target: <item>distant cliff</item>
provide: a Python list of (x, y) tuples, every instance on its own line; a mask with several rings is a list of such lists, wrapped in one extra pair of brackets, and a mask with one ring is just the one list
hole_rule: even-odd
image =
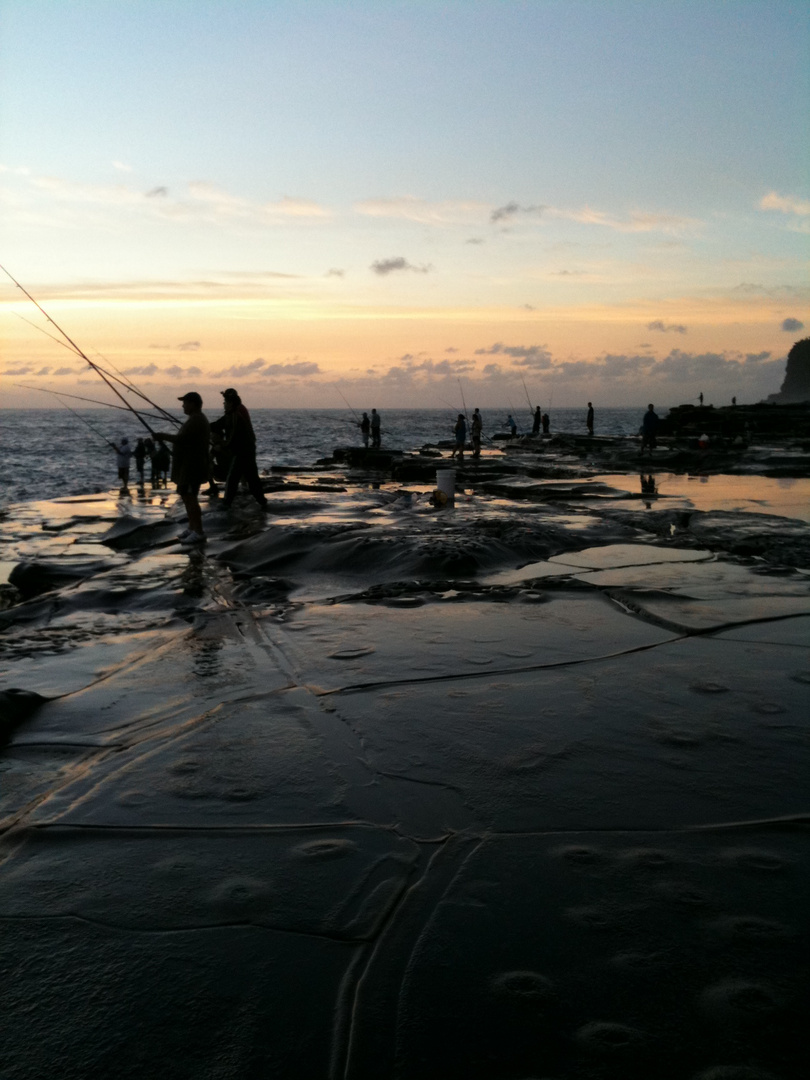
[(776, 394), (769, 395), (767, 401), (782, 404), (805, 402), (810, 402), (810, 338), (805, 338), (795, 343), (788, 354), (786, 372), (780, 391)]

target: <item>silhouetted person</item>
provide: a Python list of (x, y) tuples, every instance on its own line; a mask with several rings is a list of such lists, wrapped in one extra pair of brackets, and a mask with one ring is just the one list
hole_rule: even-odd
[(130, 460), (133, 454), (133, 450), (129, 445), (129, 441), (127, 437), (122, 437), (118, 444), (113, 444), (115, 448), (117, 456), (116, 461), (118, 472), (118, 476), (121, 481), (120, 495), (128, 493), (128, 484), (130, 464)]
[(735, 395), (731, 400), (732, 407), (736, 407), (737, 402), (736, 397)]
[(510, 438), (512, 439), (516, 438), (517, 432), (517, 425), (510, 412), (505, 423), (509, 429), (510, 433)]
[(155, 456), (155, 444), (151, 437), (147, 437), (144, 442), (144, 446), (145, 452), (149, 459), (150, 463), (150, 482), (153, 489), (156, 485)]
[(225, 424), (222, 433), (222, 442), (230, 454), (230, 464), (228, 470), (223, 506), (227, 509), (232, 505), (238, 491), (240, 479), (245, 479), (250, 492), (263, 510), (267, 510), (267, 502), (258, 473), (256, 458), (256, 439), (250, 416), (237, 391), (233, 388), (229, 388), (222, 392)]
[(586, 425), (589, 436), (593, 436), (594, 432), (594, 410), (591, 402), (589, 400), (588, 404), (588, 408), (586, 420)]
[(189, 529), (180, 537), (183, 544), (190, 545), (205, 543), (201, 510), (198, 499), (200, 485), (209, 478), (209, 463), (210, 430), (208, 420), (202, 412), (202, 399), (198, 392), (191, 391), (179, 398), (187, 419), (177, 433), (157, 433), (158, 442), (169, 441), (174, 447), (171, 478), (175, 483), (188, 515)]
[(364, 447), (368, 449), (370, 430), (370, 421), (367, 412), (363, 412), (362, 418), (359, 425)]
[(549, 434), (550, 428), (550, 418), (548, 413), (543, 413), (542, 418), (542, 424), (543, 434), (545, 435)]
[(134, 451), (134, 455), (139, 486), (142, 488), (144, 484), (144, 465), (147, 452), (145, 443), (143, 438), (138, 438)]
[(459, 414), (454, 428), (455, 442), (455, 446), (451, 454), (451, 459), (457, 456), (460, 462), (463, 461), (463, 454), (466, 441), (466, 421), (463, 414)]
[(370, 424), (372, 440), (372, 448), (379, 448), (381, 445), (380, 417), (375, 408), (372, 408), (372, 412), (370, 420)]
[(642, 421), (642, 436), (641, 453), (642, 457), (646, 447), (649, 451), (650, 457), (657, 444), (656, 435), (659, 419), (654, 410), (654, 405), (650, 403)]
[(699, 397), (699, 404), (701, 408), (703, 406), (704, 398), (703, 392), (700, 392)]
[(532, 435), (539, 435), (542, 421), (541, 407), (538, 404), (533, 414), (533, 418)]
[(158, 437), (154, 458), (154, 473), (157, 479), (157, 487), (163, 486), (164, 488), (168, 486), (168, 477), (171, 466), (171, 454), (162, 437)]
[(480, 457), (481, 450), (482, 428), (482, 418), (479, 409), (475, 407), (471, 422), (471, 439), (473, 451), (473, 457), (476, 458)]

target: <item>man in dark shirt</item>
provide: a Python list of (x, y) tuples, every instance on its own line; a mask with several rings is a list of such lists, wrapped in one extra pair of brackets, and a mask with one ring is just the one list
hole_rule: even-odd
[(651, 457), (652, 452), (656, 445), (656, 435), (659, 418), (654, 410), (654, 405), (650, 403), (647, 411), (644, 415), (642, 423), (642, 435), (641, 456), (643, 456), (644, 449), (648, 448)]
[(594, 410), (591, 402), (589, 400), (586, 421), (587, 430), (591, 437), (594, 433)]
[(177, 433), (156, 433), (157, 440), (172, 442), (174, 447), (171, 477), (187, 511), (189, 528), (181, 538), (183, 543), (189, 545), (205, 543), (206, 538), (203, 530), (201, 510), (198, 498), (200, 484), (208, 478), (210, 431), (208, 420), (202, 412), (202, 399), (199, 393), (192, 391), (180, 397), (187, 420)]

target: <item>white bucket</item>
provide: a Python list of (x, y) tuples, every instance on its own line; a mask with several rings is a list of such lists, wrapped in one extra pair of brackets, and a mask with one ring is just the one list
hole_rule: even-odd
[(437, 470), (436, 475), (436, 485), (438, 490), (442, 492), (447, 496), (448, 502), (454, 501), (455, 489), (455, 469), (448, 469), (446, 470)]

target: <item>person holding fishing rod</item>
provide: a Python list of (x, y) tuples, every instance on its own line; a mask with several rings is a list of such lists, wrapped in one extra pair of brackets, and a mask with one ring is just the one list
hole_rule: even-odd
[(183, 411), (187, 419), (177, 433), (156, 432), (155, 438), (173, 443), (174, 449), (171, 478), (175, 482), (188, 516), (189, 527), (181, 537), (181, 542), (188, 547), (206, 543), (202, 522), (202, 514), (198, 496), (201, 484), (209, 478), (209, 463), (210, 425), (202, 410), (203, 401), (199, 393), (191, 391), (177, 399), (182, 402)]
[(473, 452), (473, 458), (479, 458), (481, 453), (481, 444), (483, 424), (482, 417), (478, 407), (475, 407), (471, 422), (471, 440)]

